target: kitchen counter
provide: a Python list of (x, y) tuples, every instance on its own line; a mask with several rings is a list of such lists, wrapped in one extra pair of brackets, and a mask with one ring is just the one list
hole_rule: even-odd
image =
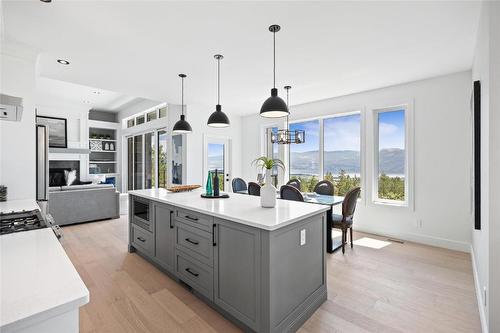
[[(89, 292), (64, 250), (62, 246), (50, 228), (13, 233), (0, 236), (0, 329), (1, 333), (16, 332), (78, 332), (78, 313), (79, 307), (89, 302)], [(1, 209), (12, 210), (37, 208), (32, 205), (33, 201), (28, 200), (23, 203), (12, 201), (2, 204)]]
[(230, 198), (222, 199), (211, 199), (201, 198), (200, 195), (203, 191), (199, 190), (177, 193), (169, 192), (164, 189), (150, 189), (148, 190), (142, 190), (128, 191), (129, 194), (168, 204), (198, 212), (212, 216), (230, 220), (236, 222), (268, 231), (276, 230), (304, 219), (327, 211), (330, 207), (322, 205), (316, 205), (294, 201), (282, 200), (277, 200), (275, 208), (262, 208), (260, 204), (260, 197), (229, 193)]
[(29, 211), (39, 209), (40, 209), (35, 199), (22, 199), (20, 200), (9, 200), (4, 202), (0, 202), (0, 213), (9, 213), (13, 211), (24, 211), (22, 210)]

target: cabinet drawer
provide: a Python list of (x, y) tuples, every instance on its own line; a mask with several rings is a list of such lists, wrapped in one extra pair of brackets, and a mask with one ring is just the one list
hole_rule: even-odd
[(176, 247), (180, 249), (196, 259), (211, 267), (213, 266), (213, 234), (193, 227), (183, 222), (179, 221), (176, 225)]
[(131, 224), (131, 238), (132, 244), (141, 250), (152, 256), (154, 255), (154, 238), (152, 233), (138, 226)]
[(186, 254), (176, 249), (176, 272), (178, 278), (209, 299), (213, 302), (213, 270), (209, 267)]
[(208, 232), (212, 233), (213, 217), (199, 213), (187, 210), (177, 209), (175, 214), (177, 220), (184, 222), (192, 226), (199, 228)]

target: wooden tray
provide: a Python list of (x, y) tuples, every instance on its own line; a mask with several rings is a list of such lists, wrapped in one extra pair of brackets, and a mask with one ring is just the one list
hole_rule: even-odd
[(171, 192), (180, 192), (191, 191), (193, 190), (201, 187), (201, 185), (178, 185), (180, 186), (176, 186), (168, 187), (167, 190)]

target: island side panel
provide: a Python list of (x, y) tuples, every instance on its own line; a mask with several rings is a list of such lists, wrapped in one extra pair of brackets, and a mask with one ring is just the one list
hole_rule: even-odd
[[(270, 332), (285, 332), (297, 330), (327, 298), (326, 275), (326, 213), (321, 213), (286, 227), (269, 233), (268, 240), (269, 262), (268, 270), (269, 284), (268, 288), (269, 294), (269, 318)], [(301, 244), (301, 234), (305, 229), (305, 244)]]

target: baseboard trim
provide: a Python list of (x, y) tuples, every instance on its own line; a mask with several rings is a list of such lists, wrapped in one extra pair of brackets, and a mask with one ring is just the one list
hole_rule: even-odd
[(470, 251), (470, 243), (463, 242), (449, 239), (436, 237), (427, 235), (410, 233), (396, 233), (384, 230), (374, 229), (365, 226), (355, 225), (353, 230), (374, 234), (380, 236), (386, 237), (390, 237), (407, 241), (433, 246), (469, 253)]
[(470, 251), (472, 263), (473, 274), (474, 280), (477, 299), (480, 318), (481, 325), (483, 333), (488, 333), (488, 325), (485, 310), (483, 304), (484, 304), (483, 295), (480, 284), (477, 268), (474, 250), (472, 244), (470, 247)]

